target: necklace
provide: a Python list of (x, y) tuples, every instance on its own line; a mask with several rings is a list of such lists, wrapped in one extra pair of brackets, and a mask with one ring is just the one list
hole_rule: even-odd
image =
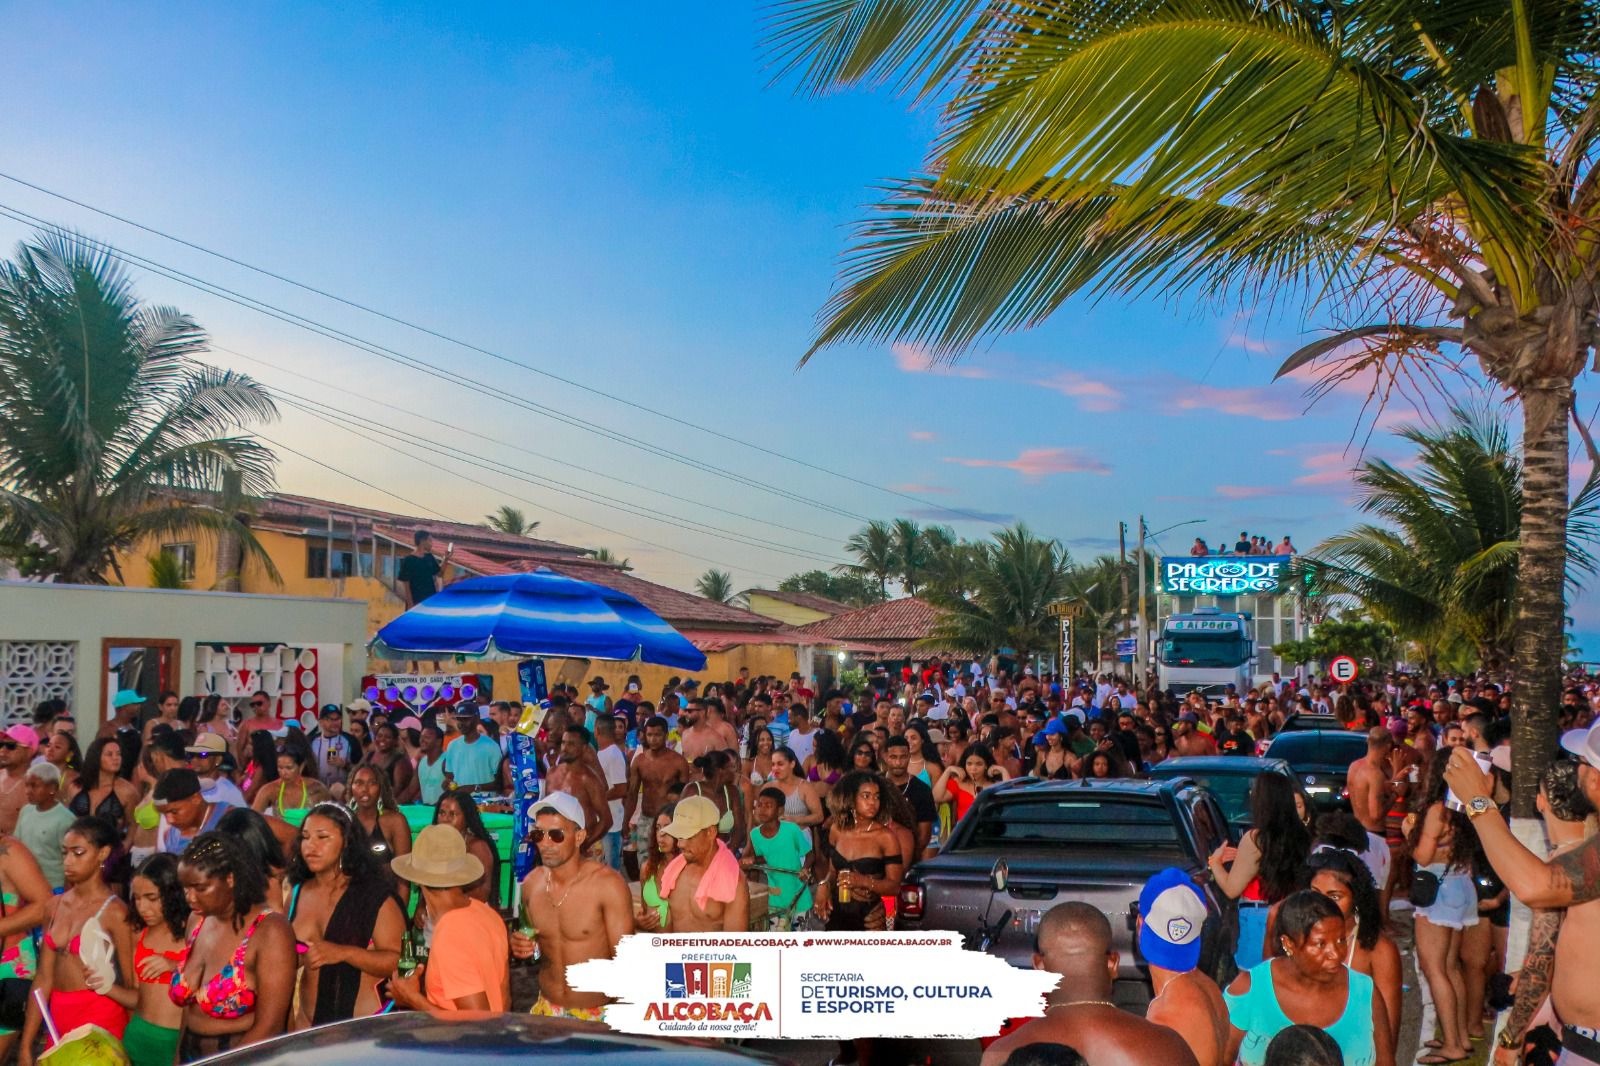
[(1119, 1009), (1115, 1003), (1107, 1000), (1079, 1000), (1066, 1003), (1052, 1004), (1047, 1007), (1047, 1012), (1059, 1008), (1077, 1006), (1104, 1006)]
[(558, 911), (561, 908), (567, 898), (575, 885), (577, 878), (574, 876), (573, 883), (568, 885), (562, 896), (559, 900), (555, 900), (551, 892), (550, 886), (553, 876), (547, 872), (547, 876), (545, 880), (544, 887), (547, 897), (551, 899), (553, 904)]

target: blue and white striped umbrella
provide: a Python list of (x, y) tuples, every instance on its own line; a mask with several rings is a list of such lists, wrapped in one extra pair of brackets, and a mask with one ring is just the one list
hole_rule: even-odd
[(647, 662), (692, 672), (705, 669), (706, 656), (664, 620), (625, 593), (540, 568), (537, 572), (474, 578), (451, 584), (381, 628), (370, 647), (375, 656), (394, 659), (454, 655), (491, 659), (549, 656)]

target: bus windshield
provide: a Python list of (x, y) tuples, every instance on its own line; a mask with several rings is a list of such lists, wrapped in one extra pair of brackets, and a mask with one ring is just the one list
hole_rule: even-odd
[(1164, 665), (1230, 668), (1242, 664), (1247, 659), (1246, 646), (1242, 634), (1223, 632), (1219, 633), (1168, 633), (1162, 643), (1161, 661)]

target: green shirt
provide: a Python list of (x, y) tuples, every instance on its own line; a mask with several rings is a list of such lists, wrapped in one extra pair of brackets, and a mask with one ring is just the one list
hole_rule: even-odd
[[(812, 848), (810, 833), (791, 822), (779, 821), (775, 836), (768, 837), (759, 825), (750, 834), (751, 845), (760, 863), (777, 869), (798, 871), (804, 868), (806, 859)], [(794, 875), (768, 871), (767, 876), (769, 885), (774, 891), (769, 904), (775, 910), (788, 909), (799, 896), (799, 910), (809, 909), (812, 904), (810, 888)]]
[(53, 889), (60, 890), (64, 884), (62, 840), (67, 829), (77, 818), (63, 803), (58, 802), (45, 812), (31, 804), (24, 806), (19, 815), (15, 835), (34, 857), (47, 881)]

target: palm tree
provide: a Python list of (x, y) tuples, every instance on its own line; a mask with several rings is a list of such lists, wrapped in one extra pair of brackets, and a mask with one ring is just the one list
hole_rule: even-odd
[(148, 583), (150, 588), (165, 589), (184, 589), (188, 587), (180, 561), (177, 556), (166, 552), (158, 552), (148, 557)]
[(978, 546), (958, 539), (947, 526), (933, 526), (923, 530), (923, 540), (927, 557), (923, 590), (925, 596), (937, 603), (964, 600), (974, 589), (974, 582), (978, 561)]
[[(1392, 626), (1401, 637), (1417, 643), (1426, 656), (1459, 640), (1474, 650), (1479, 666), (1498, 675), (1511, 663), (1516, 632), (1517, 559), (1523, 506), (1522, 466), (1505, 423), (1491, 412), (1455, 408), (1450, 422), (1438, 429), (1408, 427), (1397, 434), (1417, 448), (1417, 470), (1408, 473), (1379, 458), (1364, 462), (1356, 475), (1358, 507), (1387, 524), (1364, 524), (1320, 543), (1294, 567), (1322, 595), (1354, 596), (1373, 617)], [(1588, 549), (1598, 535), (1593, 520), (1599, 483), (1593, 474), (1568, 513), (1568, 581), (1594, 572), (1595, 560)]]
[(237, 536), (242, 550), (277, 581), (278, 573), (223, 489), (226, 475), (236, 472), (242, 493), (259, 496), (273, 489), (273, 452), (241, 432), (251, 424), (277, 417), (267, 390), (246, 375), (198, 363), (208, 340), (198, 324), (173, 308), (141, 305), (123, 268), (84, 239), (51, 232), (19, 246), (14, 260), (0, 263), (0, 543), (35, 542), (48, 556), (43, 569), (61, 582), (106, 583), (110, 572), (123, 580), (117, 557), (147, 539), (204, 533)]
[(934, 359), (954, 359), (986, 336), (1037, 324), (1078, 292), (1246, 298), (1274, 289), (1341, 328), (1286, 360), (1279, 375), (1307, 367), (1328, 385), (1370, 373), (1377, 403), (1468, 360), (1521, 401), (1524, 511), (1519, 535), (1513, 738), (1516, 815), (1532, 818), (1538, 773), (1556, 744), (1568, 498), (1567, 421), (1574, 410), (1574, 380), (1586, 368), (1600, 306), (1600, 80), (1593, 77), (1600, 32), (1593, 0), (1306, 0), (1292, 3), (1226, 3), (1221, 0), (1051, 0), (1019, 4), (966, 0), (780, 0), (768, 44), (779, 69), (811, 92), (885, 82), (939, 106), (942, 124), (922, 173), (893, 184), (859, 231), (813, 345), (890, 340), (919, 345)]
[(895, 548), (895, 534), (889, 523), (881, 520), (874, 520), (851, 535), (845, 544), (845, 550), (856, 557), (857, 563), (852, 566), (839, 568), (873, 578), (878, 583), (880, 592), (887, 599), (887, 578), (896, 573), (898, 563)]
[(632, 569), (629, 558), (620, 558), (608, 548), (602, 547), (589, 551), (590, 556), (594, 561), (617, 566), (622, 570), (627, 571)]
[(706, 571), (697, 579), (695, 587), (697, 594), (720, 604), (730, 604), (735, 595), (732, 578), (730, 573), (712, 568)]
[(536, 521), (530, 522), (523, 511), (510, 505), (502, 505), (493, 513), (486, 516), (483, 524), (489, 528), (500, 532), (520, 536), (530, 536), (540, 523)]
[(929, 546), (924, 537), (924, 531), (915, 521), (903, 518), (894, 520), (891, 527), (896, 576), (909, 596), (915, 596), (929, 560)]
[(975, 546), (974, 594), (966, 601), (945, 605), (923, 643), (927, 647), (947, 649), (983, 656), (1002, 648), (1010, 648), (1019, 660), (1025, 661), (1035, 653), (1054, 644), (1059, 623), (1047, 613), (1048, 604), (1064, 595), (1071, 564), (1069, 555), (1059, 541), (1040, 539), (1022, 523), (995, 532), (991, 541)]

